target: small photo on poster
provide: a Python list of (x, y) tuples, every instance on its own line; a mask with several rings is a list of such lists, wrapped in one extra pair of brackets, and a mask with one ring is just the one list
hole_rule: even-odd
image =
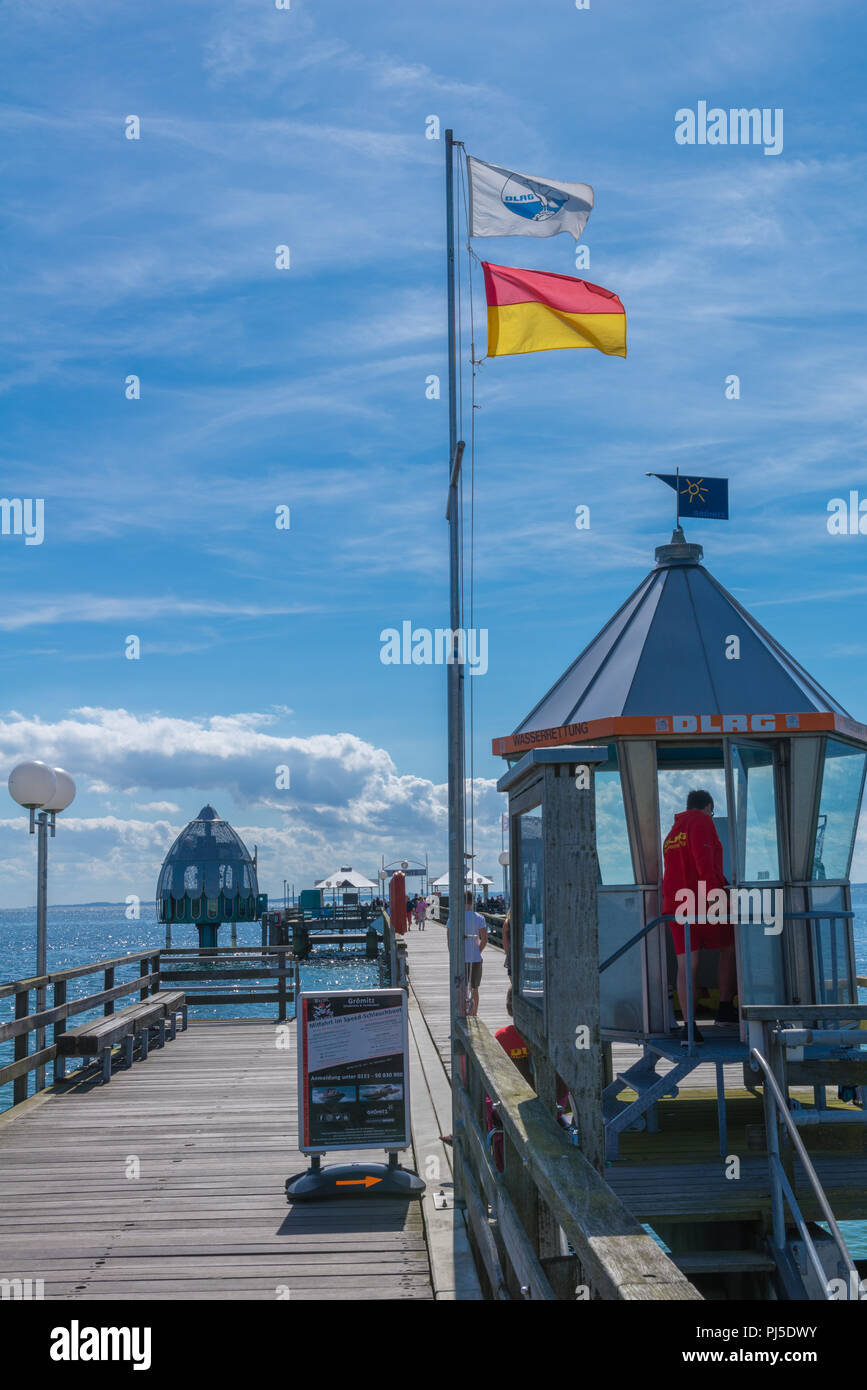
[(352, 1104), (358, 1100), (356, 1086), (329, 1086), (327, 1087), (313, 1087), (311, 1097), (313, 1105), (334, 1106), (342, 1104)]
[(362, 1103), (380, 1103), (392, 1101), (398, 1101), (403, 1099), (403, 1086), (398, 1084), (385, 1084), (383, 1085), (360, 1085), (359, 1090), (359, 1097)]

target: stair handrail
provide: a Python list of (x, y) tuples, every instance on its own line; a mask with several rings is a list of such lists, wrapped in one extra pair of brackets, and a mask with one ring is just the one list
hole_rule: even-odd
[[(598, 966), (600, 975), (611, 965), (641, 940), (652, 930), (664, 922), (678, 921), (672, 914), (661, 914), (648, 923), (637, 933)], [(686, 970), (686, 1002), (682, 1001), (687, 1038), (686, 1043), (688, 1057), (695, 1057), (693, 981), (691, 968)], [(691, 928), (688, 918), (684, 923), (685, 935), (685, 950), (687, 958), (691, 959)]]
[[(859, 1286), (860, 1277), (833, 1213), (823, 1188), (790, 1112), (787, 1101), (769, 1064), (758, 1048), (753, 1047), (750, 1054), (762, 1071), (777, 1114), (782, 1118), (834, 1240), (842, 1263), (851, 1279), (854, 1275), (855, 1287)], [(786, 1196), (805, 1243), (806, 1250), (820, 1283), (825, 1288), (825, 1299), (830, 1298), (827, 1278), (819, 1260), (814, 1241), (808, 1231), (793, 1190), (783, 1169), (778, 1150), (772, 1148), (772, 1135), (768, 1133), (769, 1164), (772, 1180)], [(779, 1166), (779, 1172), (773, 1163), (774, 1158)]]
[(675, 920), (670, 914), (664, 914), (655, 918), (645, 926), (599, 965), (600, 975), (604, 971), (635, 945), (654, 928), (666, 921)]

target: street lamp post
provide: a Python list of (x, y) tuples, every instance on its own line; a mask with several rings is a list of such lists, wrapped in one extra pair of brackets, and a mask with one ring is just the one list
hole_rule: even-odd
[[(47, 836), (55, 836), (55, 816), (70, 805), (76, 794), (74, 779), (63, 769), (51, 768), (41, 761), (28, 761), (17, 765), (10, 774), (8, 781), (9, 792), (15, 801), (29, 811), (29, 832), (37, 835), (36, 976), (41, 977), (47, 973)], [(35, 1071), (35, 1091), (45, 1087), (45, 1068), (42, 1064)], [(43, 1013), (45, 1006), (45, 986), (37, 988), (36, 1013)], [(36, 1051), (41, 1052), (45, 1046), (45, 1028), (39, 1028), (36, 1034)]]
[(509, 903), (508, 874), (510, 860), (510, 851), (504, 850), (498, 857), (498, 861), (503, 869), (503, 887), (504, 901), (508, 911)]

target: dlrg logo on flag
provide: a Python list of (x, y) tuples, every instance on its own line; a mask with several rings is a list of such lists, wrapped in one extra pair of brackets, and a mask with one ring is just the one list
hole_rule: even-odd
[(516, 173), (468, 156), (467, 163), (470, 203), (469, 236), (506, 236), (513, 235), (549, 237), (566, 231), (579, 241), (594, 204), (593, 188), (583, 183), (563, 183)]

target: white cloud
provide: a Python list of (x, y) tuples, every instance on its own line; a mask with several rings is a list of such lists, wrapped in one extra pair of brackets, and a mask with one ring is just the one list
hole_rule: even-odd
[(90, 594), (66, 594), (38, 599), (19, 598), (14, 609), (8, 609), (0, 615), (0, 630), (15, 631), (46, 624), (77, 622), (143, 621), (167, 617), (243, 617), (280, 616), (292, 613), (313, 611), (308, 607), (293, 605), (274, 606), (258, 604), (227, 603), (214, 600), (183, 600), (171, 595), (153, 598), (142, 596), (114, 597), (109, 598)]
[[(263, 889), (277, 891), (285, 875), (303, 885), (332, 870), (337, 861), (375, 870), (381, 853), (389, 860), (407, 853), (422, 857), (428, 849), (435, 870), (445, 869), (447, 854), (447, 786), (397, 771), (389, 753), (350, 733), (283, 736), (268, 731), (275, 715), (248, 713), (192, 718), (85, 707), (51, 723), (12, 714), (0, 720), (0, 774), (21, 758), (37, 755), (50, 763), (67, 767), (91, 796), (140, 795), (147, 788), (163, 794), (151, 801), (135, 800), (135, 809), (158, 819), (126, 819), (115, 814), (63, 815), (52, 851), (52, 896), (55, 901), (75, 902), (150, 893), (165, 853), (184, 824), (207, 800), (230, 819), (249, 847), (259, 845)], [(477, 778), (473, 784), (476, 816), (475, 844), (481, 868), (495, 874), (500, 845), (499, 816), (504, 803), (492, 780)], [(32, 867), (24, 850), (25, 818), (0, 820), (0, 854), (8, 871), (6, 903), (32, 901)], [(291, 788), (279, 791), (274, 783), (277, 766), (289, 766)]]

